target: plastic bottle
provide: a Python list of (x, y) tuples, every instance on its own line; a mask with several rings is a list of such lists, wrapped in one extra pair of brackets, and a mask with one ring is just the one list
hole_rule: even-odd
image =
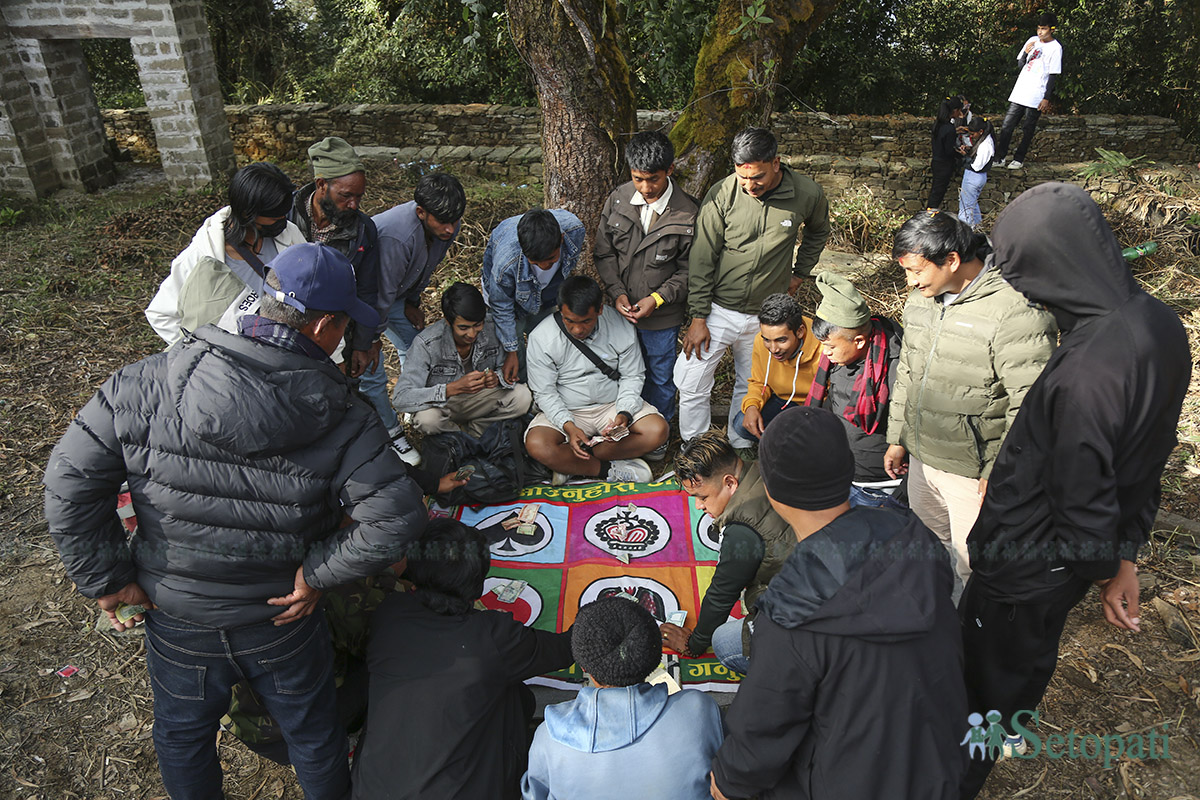
[(1154, 254), (1157, 250), (1158, 246), (1155, 241), (1150, 241), (1134, 247), (1128, 247), (1122, 250), (1122, 254), (1125, 259), (1131, 261), (1145, 255)]

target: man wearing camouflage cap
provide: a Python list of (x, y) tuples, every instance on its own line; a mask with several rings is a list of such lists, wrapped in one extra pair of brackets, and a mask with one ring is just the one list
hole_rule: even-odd
[[(355, 272), (359, 298), (374, 308), (378, 293), (379, 271), (378, 233), (375, 223), (358, 208), (367, 189), (364, 164), (352, 146), (340, 137), (327, 137), (307, 149), (314, 180), (295, 192), (289, 220), (297, 226), (307, 241), (327, 245), (339, 251), (350, 260)], [(380, 341), (374, 329), (354, 324), (348, 338), (351, 351), (351, 377), (358, 377), (379, 357)]]

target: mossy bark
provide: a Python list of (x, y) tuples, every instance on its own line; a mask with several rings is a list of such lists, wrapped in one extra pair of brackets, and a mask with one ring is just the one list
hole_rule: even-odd
[(615, 187), (622, 170), (624, 137), (636, 129), (636, 117), (628, 65), (618, 41), (621, 9), (616, 0), (506, 0), (516, 48), (532, 71), (542, 115), (543, 184), (546, 207), (571, 210), (587, 225), (587, 250), (581, 264), (591, 273), (592, 244), (605, 198)]
[(766, 126), (773, 108), (778, 77), (786, 71), (811, 34), (832, 12), (840, 0), (767, 0), (765, 14), (772, 23), (750, 26), (751, 34), (748, 38), (730, 32), (738, 27), (747, 5), (745, 0), (721, 0), (702, 42), (696, 65), (692, 100), (670, 133), (677, 152), (676, 168), (687, 191), (701, 198), (712, 184), (732, 171), (728, 155), (732, 139), (738, 130), (748, 126)]

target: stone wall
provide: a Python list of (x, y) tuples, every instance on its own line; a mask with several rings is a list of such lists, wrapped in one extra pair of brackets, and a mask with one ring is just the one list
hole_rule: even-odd
[[(456, 172), (512, 182), (541, 182), (542, 168), (539, 138), (540, 114), (538, 109), (489, 105), (307, 105), (225, 106), (239, 162), (304, 160), (308, 145), (328, 135), (339, 135), (352, 142), (366, 159), (439, 165)], [(923, 208), (929, 185), (930, 119), (910, 116), (862, 117), (790, 112), (775, 114), (771, 122), (786, 160), (820, 182), (832, 198), (863, 185), (894, 206), (912, 210)], [(1042, 120), (1026, 169), (1014, 172), (994, 168), (981, 200), (985, 210), (1044, 180), (1072, 180), (1081, 163), (1095, 159), (1095, 146), (1161, 162), (1195, 164), (1196, 148), (1181, 139), (1175, 122), (1160, 117), (1048, 116)], [(138, 159), (153, 159), (154, 137), (144, 110), (104, 111), (109, 135)], [(674, 112), (640, 111), (640, 129), (667, 128), (674, 122)], [(947, 197), (947, 208), (956, 203), (957, 187), (953, 185)]]

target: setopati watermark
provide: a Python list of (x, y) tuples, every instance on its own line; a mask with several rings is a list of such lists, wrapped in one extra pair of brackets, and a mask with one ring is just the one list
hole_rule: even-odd
[(973, 713), (968, 717), (969, 728), (960, 744), (968, 748), (970, 758), (997, 760), (1000, 756), (1029, 759), (1043, 756), (1055, 760), (1064, 758), (1099, 761), (1104, 768), (1110, 768), (1123, 757), (1142, 760), (1170, 759), (1169, 744), (1169, 721), (1141, 731), (1121, 734), (1079, 734), (1074, 730), (1046, 735), (1038, 733), (1039, 712), (1031, 710), (1019, 710), (1012, 715), (1008, 733), (1001, 723), (1002, 717), (999, 711), (993, 710), (984, 715)]

